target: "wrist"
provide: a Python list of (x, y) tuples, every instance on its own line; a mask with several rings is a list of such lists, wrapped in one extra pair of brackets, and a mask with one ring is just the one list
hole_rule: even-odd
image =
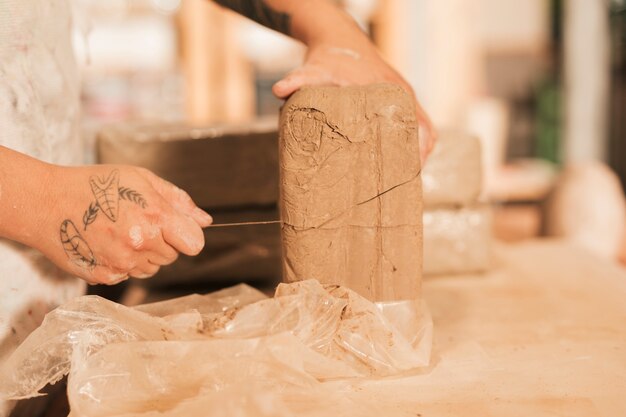
[[(311, 0), (302, 0), (302, 2), (298, 7), (298, 13), (293, 15), (292, 26), (293, 36), (304, 43), (308, 48), (329, 47), (338, 47), (347, 48), (369, 44), (369, 38), (361, 29), (351, 16), (343, 10), (332, 3), (327, 1)], [(313, 19), (315, 15), (323, 16), (323, 18)]]
[(41, 250), (50, 240), (51, 234), (54, 234), (55, 227), (51, 224), (57, 216), (58, 208), (64, 200), (54, 193), (55, 187), (53, 178), (62, 167), (34, 160), (33, 166), (29, 171), (30, 179), (25, 182), (20, 205), (17, 209), (18, 213), (16, 219), (13, 239), (33, 248)]

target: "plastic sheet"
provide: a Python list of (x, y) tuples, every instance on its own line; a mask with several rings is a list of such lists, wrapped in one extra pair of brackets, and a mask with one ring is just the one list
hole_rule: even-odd
[(428, 364), (432, 335), (432, 323), (423, 303), (416, 301), (374, 304), (350, 290), (336, 286), (324, 287), (315, 280), (279, 285), (273, 299), (243, 284), (204, 296), (194, 296), (133, 308), (128, 308), (94, 296), (81, 297), (51, 312), (42, 324), (0, 368), (0, 394), (6, 398), (23, 398), (36, 395), (41, 388), (69, 372), (68, 392), (73, 416), (167, 416), (212, 415), (263, 416), (381, 415), (374, 404), (364, 405), (326, 385), (339, 378), (380, 377), (400, 374)]

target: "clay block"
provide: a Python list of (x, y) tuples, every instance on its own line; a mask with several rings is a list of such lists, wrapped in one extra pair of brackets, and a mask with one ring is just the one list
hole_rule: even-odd
[(422, 178), (424, 201), (424, 206), (428, 208), (449, 205), (462, 205), (474, 203), (480, 194), (482, 181), (481, 168), (481, 150), (479, 140), (471, 135), (448, 131), (441, 131), (435, 148), (424, 167)]
[(315, 87), (305, 88), (293, 95), (282, 108), (279, 131), (280, 205), (283, 246), (283, 280), (290, 282), (313, 278), (327, 284), (345, 285), (373, 301), (384, 301), (414, 299), (419, 296), (422, 264), (422, 203), (419, 149), (414, 105), (410, 97), (399, 87), (390, 85), (374, 85), (362, 87)]
[(490, 209), (485, 204), (456, 209), (446, 208), (431, 210), (425, 210), (423, 218), (424, 226), (424, 275), (432, 275), (458, 273), (480, 272), (488, 269), (490, 265), (492, 225)]
[(147, 168), (188, 192), (198, 205), (207, 209), (265, 205), (275, 205), (278, 198), (278, 167), (276, 119), (270, 119), (243, 126), (221, 125), (198, 127), (187, 125), (158, 124), (109, 127), (101, 132), (97, 140), (98, 161), (102, 163), (135, 165)]

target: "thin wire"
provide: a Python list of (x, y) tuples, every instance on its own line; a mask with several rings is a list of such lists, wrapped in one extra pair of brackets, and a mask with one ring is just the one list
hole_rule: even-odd
[(230, 227), (239, 226), (256, 225), (277, 224), (282, 223), (282, 221), (280, 220), (273, 220), (269, 221), (265, 221), (247, 222), (227, 223), (224, 223), (212, 224), (208, 226), (209, 228), (218, 227)]
[[(363, 205), (372, 201), (381, 198), (385, 194), (394, 190), (411, 182), (419, 177), (421, 173), (421, 168), (415, 176), (401, 183), (395, 185), (372, 197), (360, 202), (345, 210), (345, 211), (334, 217), (325, 221), (321, 224), (315, 227), (317, 228), (321, 227), (325, 225), (331, 221), (345, 214), (351, 210), (359, 206)], [(280, 220), (273, 220), (269, 221), (243, 222), (231, 223), (227, 223), (213, 224), (207, 227), (228, 227), (243, 226), (254, 225), (277, 224), (284, 223)]]

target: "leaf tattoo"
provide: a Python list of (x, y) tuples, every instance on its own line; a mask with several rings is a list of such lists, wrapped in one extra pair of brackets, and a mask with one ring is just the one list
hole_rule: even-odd
[(79, 266), (90, 270), (94, 269), (97, 263), (93, 253), (90, 247), (80, 234), (72, 221), (67, 219), (62, 222), (60, 229), (60, 237), (63, 247), (71, 262)]
[(89, 207), (85, 212), (83, 216), (83, 217), (84, 230), (86, 230), (88, 225), (94, 222), (97, 216), (98, 210), (99, 212), (99, 207), (97, 203), (93, 202), (91, 202)]
[(127, 200), (132, 202), (140, 206), (145, 209), (147, 206), (147, 202), (143, 196), (138, 192), (129, 188), (125, 187), (119, 187), (119, 195), (121, 199)]
[(97, 204), (101, 210), (111, 221), (116, 222), (119, 211), (119, 170), (116, 169), (112, 171), (106, 179), (102, 179), (96, 176), (91, 176), (89, 182)]
[(111, 221), (116, 222), (119, 215), (119, 203), (120, 199), (129, 201), (134, 203), (145, 209), (148, 205), (146, 200), (141, 193), (132, 189), (127, 187), (119, 187), (119, 170), (116, 169), (111, 172), (108, 177), (102, 178), (95, 176), (91, 176), (89, 180), (91, 189), (96, 201), (91, 203), (89, 207), (85, 212), (83, 216), (84, 231), (89, 225), (95, 221), (99, 212), (103, 212)]

